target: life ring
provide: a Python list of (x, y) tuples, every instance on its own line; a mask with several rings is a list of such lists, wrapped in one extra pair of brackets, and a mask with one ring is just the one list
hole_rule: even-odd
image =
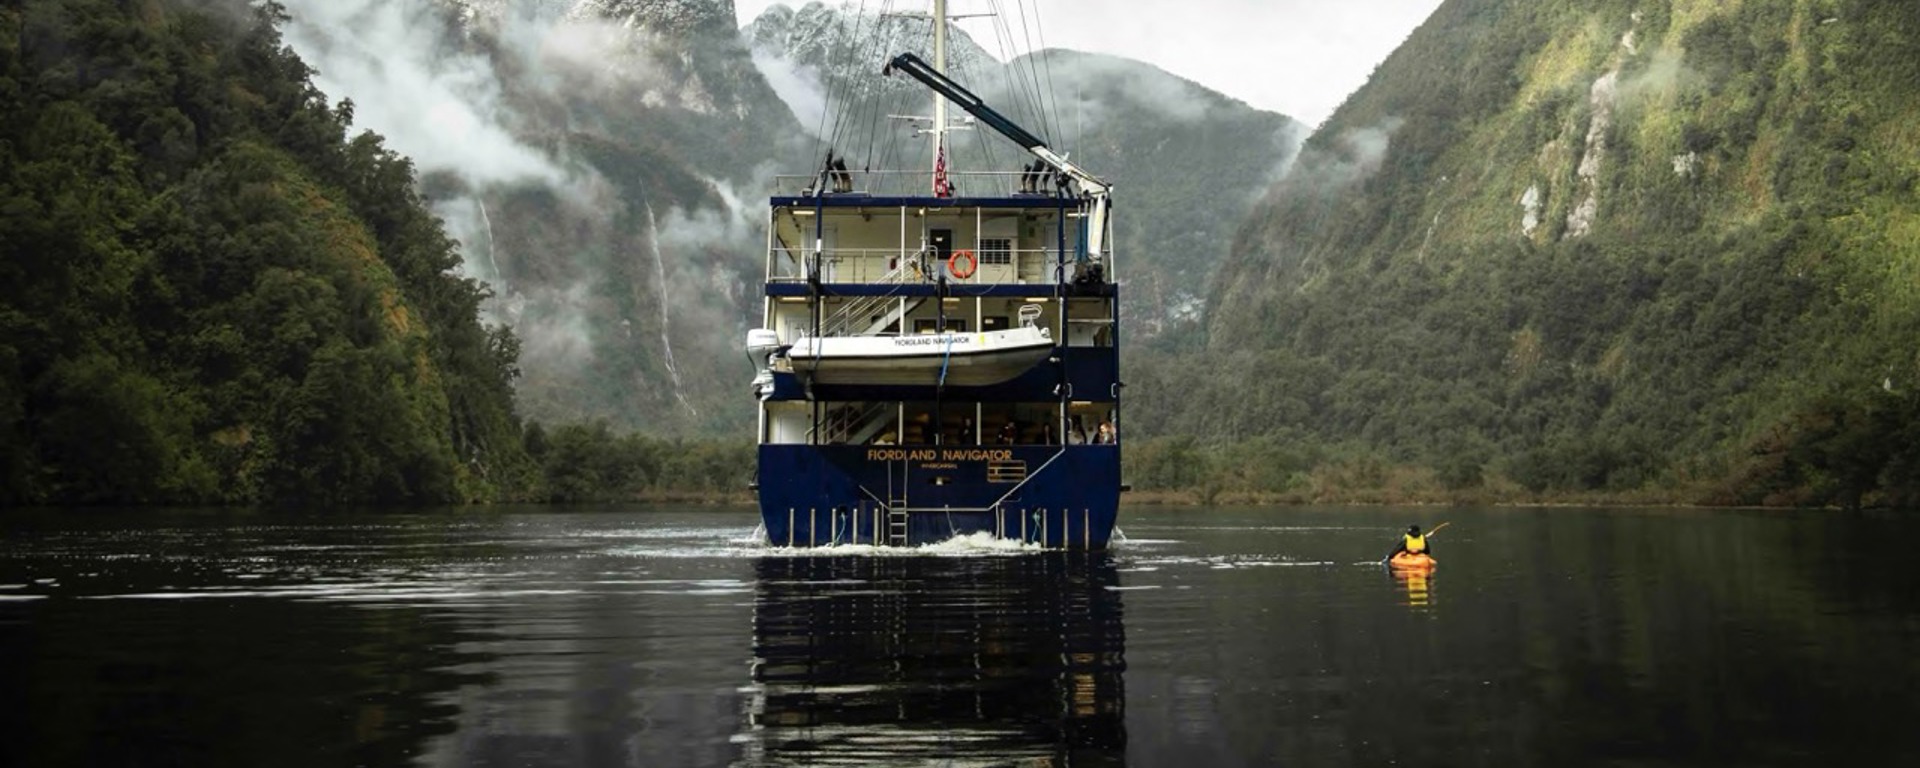
[[(948, 261), (948, 267), (951, 274), (957, 279), (967, 279), (975, 274), (978, 264), (977, 260), (970, 250), (959, 250), (952, 254)], [(964, 268), (960, 265), (964, 258)]]

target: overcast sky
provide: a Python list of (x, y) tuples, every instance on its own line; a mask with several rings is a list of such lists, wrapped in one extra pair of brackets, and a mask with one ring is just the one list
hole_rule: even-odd
[[(949, 14), (984, 12), (996, 5), (1015, 15), (1017, 5), (1037, 9), (1044, 45), (1124, 56), (1145, 61), (1262, 109), (1279, 112), (1317, 127), (1347, 95), (1364, 83), (1374, 67), (1438, 6), (1441, 0), (1029, 0), (1025, 3), (985, 0), (949, 0)], [(1025, 50), (1002, 51), (988, 19), (958, 21), (989, 52), (1007, 57)], [(743, 26), (771, 5), (804, 6), (804, 0), (734, 0)], [(865, 0), (867, 9), (915, 7), (911, 0)], [(1021, 35), (1018, 16), (1006, 20), (1016, 38)]]

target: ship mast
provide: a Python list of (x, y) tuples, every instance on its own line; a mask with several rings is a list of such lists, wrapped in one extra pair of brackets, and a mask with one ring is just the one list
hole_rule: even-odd
[[(948, 103), (946, 98), (936, 92), (934, 109), (933, 128), (934, 144), (932, 162), (936, 187), (941, 186), (945, 172), (945, 149), (948, 119), (947, 114)], [(947, 34), (947, 0), (933, 0), (933, 65), (934, 69), (944, 75), (947, 68), (946, 56)]]

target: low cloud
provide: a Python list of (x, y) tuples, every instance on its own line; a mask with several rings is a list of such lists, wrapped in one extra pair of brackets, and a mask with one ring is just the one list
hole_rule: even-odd
[(454, 173), (478, 186), (527, 182), (562, 184), (568, 176), (559, 163), (539, 149), (518, 140), (508, 129), (501, 84), (487, 58), (451, 47), (454, 36), (440, 8), (424, 0), (286, 0), (291, 17), (285, 38), (315, 70), (315, 85), (333, 98), (352, 97), (355, 127), (376, 131), (386, 138), (389, 147), (410, 157), (422, 171), (442, 170)]
[(1302, 148), (1310, 133), (1309, 128), (1300, 122), (1289, 121), (1273, 135), (1273, 155), (1275, 159), (1263, 183), (1257, 185), (1248, 192), (1256, 200), (1265, 195), (1266, 191), (1287, 178), (1293, 170), (1300, 157)]
[(752, 50), (752, 62), (777, 95), (793, 113), (802, 127), (811, 132), (827, 133), (831, 127), (825, 125), (826, 103), (826, 89), (819, 72), (814, 68), (801, 65), (788, 58), (761, 48)]
[(1618, 94), (1621, 99), (1655, 98), (1671, 93), (1682, 86), (1698, 82), (1698, 75), (1684, 66), (1681, 53), (1664, 48), (1654, 52), (1646, 68), (1632, 75), (1624, 82), (1620, 83)]
[(1206, 88), (1146, 63), (1100, 55), (1060, 51), (1043, 51), (1030, 61), (1029, 66), (1039, 67), (1044, 76), (1064, 90), (1066, 82), (1096, 86), (1096, 92), (1061, 93), (1060, 97), (1068, 102), (1059, 109), (1065, 115), (1078, 114), (1083, 120), (1096, 121), (1121, 118), (1112, 112), (1117, 108), (1125, 112), (1125, 106), (1110, 103), (1107, 94), (1118, 93), (1139, 104), (1150, 105), (1160, 116), (1192, 123), (1206, 118), (1219, 103)]
[(591, 281), (583, 281), (557, 288), (537, 288), (524, 292), (517, 291), (501, 299), (502, 311), (522, 343), (521, 365), (528, 371), (573, 371), (593, 360), (596, 338), (589, 318), (608, 313), (592, 311), (591, 305), (598, 300)]
[(1343, 131), (1334, 137), (1330, 145), (1304, 148), (1283, 179), (1284, 186), (1290, 189), (1315, 192), (1326, 195), (1336, 194), (1366, 179), (1379, 170), (1391, 147), (1391, 137), (1405, 122), (1399, 117), (1387, 117), (1369, 126)]

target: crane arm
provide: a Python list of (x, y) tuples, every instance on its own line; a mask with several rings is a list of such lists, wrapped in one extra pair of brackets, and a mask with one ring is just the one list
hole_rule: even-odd
[(902, 53), (893, 58), (882, 73), (887, 74), (898, 71), (913, 77), (1045, 162), (1050, 166), (1074, 179), (1091, 195), (1102, 195), (1109, 191), (1110, 185), (1049, 148), (1044, 141), (989, 106), (983, 100), (912, 53)]
[(1074, 180), (1089, 200), (1088, 251), (1097, 260), (1104, 252), (1111, 185), (1051, 149), (1044, 141), (989, 106), (979, 97), (912, 53), (901, 53), (892, 59), (883, 71), (884, 76), (899, 71), (921, 82), (937, 93), (1017, 144), (1052, 168)]

